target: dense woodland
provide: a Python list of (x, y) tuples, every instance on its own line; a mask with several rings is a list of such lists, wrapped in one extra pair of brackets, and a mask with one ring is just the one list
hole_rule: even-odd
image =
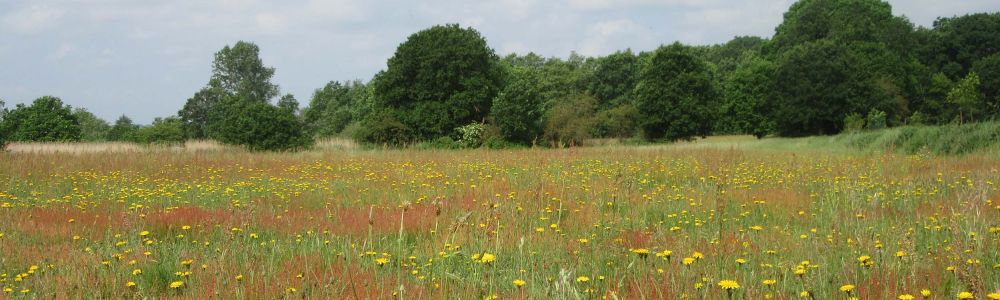
[(368, 81), (331, 82), (317, 89), (303, 108), (292, 95), (283, 95), (271, 79), (276, 71), (260, 60), (258, 46), (244, 40), (217, 51), (206, 86), (193, 94), (175, 116), (156, 119), (151, 125), (139, 126), (124, 115), (110, 124), (81, 108), (71, 108), (55, 97), (44, 96), (29, 104), (0, 109), (0, 146), (7, 141), (126, 141), (146, 143), (173, 143), (191, 139), (211, 139), (256, 150), (283, 150), (308, 148), (317, 137), (349, 137), (367, 144), (400, 146), (417, 145), (445, 148), (576, 145), (589, 138), (640, 139), (650, 141), (675, 141), (716, 134), (751, 134), (758, 137), (823, 135), (896, 126), (989, 121), (1000, 113), (1000, 12), (982, 13), (937, 19), (931, 28), (915, 27), (906, 17), (893, 15), (890, 4), (879, 0), (801, 0), (792, 5), (770, 39), (748, 36), (735, 38), (724, 44), (705, 46), (668, 44), (644, 53), (626, 49), (600, 58), (572, 54), (567, 58), (545, 58), (533, 53), (498, 56), (479, 31), (454, 24), (436, 26), (414, 33), (401, 43), (383, 70)]

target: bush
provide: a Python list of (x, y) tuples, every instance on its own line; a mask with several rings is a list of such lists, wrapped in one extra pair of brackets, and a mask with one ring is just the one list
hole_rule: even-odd
[(355, 141), (361, 143), (392, 146), (404, 146), (412, 142), (411, 137), (413, 136), (412, 129), (386, 113), (380, 113), (373, 116), (363, 122), (361, 128), (355, 132), (353, 137)]
[(483, 144), (486, 128), (484, 124), (480, 123), (472, 123), (455, 129), (459, 136), (458, 143), (464, 148), (478, 148)]
[(887, 128), (886, 115), (884, 111), (873, 109), (867, 114), (867, 121), (866, 119), (865, 129), (872, 130), (883, 129)]
[(4, 114), (3, 121), (0, 125), (0, 132), (3, 132), (7, 141), (40, 141), (44, 142), (59, 141), (78, 141), (81, 137), (81, 128), (76, 116), (72, 115), (71, 107), (63, 104), (59, 98), (48, 96), (37, 98), (30, 106), (19, 104), (12, 110)]
[(225, 101), (215, 118), (219, 121), (213, 123), (211, 132), (222, 143), (244, 146), (253, 151), (274, 151), (297, 150), (311, 146), (313, 142), (312, 138), (305, 134), (302, 124), (292, 112), (277, 107), (265, 102), (247, 101), (237, 97)]
[(593, 133), (596, 136), (601, 137), (626, 138), (633, 137), (638, 130), (639, 125), (636, 120), (640, 117), (640, 112), (632, 105), (627, 104), (603, 111), (596, 115)]
[(169, 117), (167, 118), (156, 118), (150, 126), (143, 127), (135, 131), (129, 140), (140, 143), (165, 144), (182, 144), (185, 140), (184, 124), (182, 120), (176, 117)]
[(543, 138), (550, 143), (553, 147), (572, 146), (577, 146), (582, 145), (583, 141), (591, 137), (590, 133), (594, 122), (594, 110), (596, 105), (596, 101), (593, 97), (586, 95), (576, 95), (563, 98), (546, 114)]
[(851, 113), (844, 118), (844, 132), (855, 132), (859, 131), (863, 129), (865, 125), (865, 121), (860, 114), (856, 113)]
[(907, 124), (917, 126), (921, 125), (925, 125), (928, 123), (928, 119), (926, 115), (918, 111), (914, 113), (907, 119)]

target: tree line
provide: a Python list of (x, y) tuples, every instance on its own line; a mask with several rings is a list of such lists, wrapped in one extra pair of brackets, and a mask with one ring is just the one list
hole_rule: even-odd
[(520, 145), (563, 146), (578, 144), (589, 138), (639, 138), (651, 141), (674, 141), (715, 134), (751, 134), (759, 137), (820, 135), (904, 125), (959, 123), (992, 120), (1000, 109), (1000, 13), (981, 13), (937, 19), (931, 28), (915, 27), (907, 18), (893, 15), (890, 4), (879, 0), (799, 0), (790, 7), (771, 39), (739, 36), (724, 44), (695, 47), (676, 43), (637, 53), (627, 49), (602, 57), (586, 57), (573, 53), (567, 58), (545, 58), (533, 53), (498, 56), (478, 31), (455, 24), (433, 26), (410, 35), (388, 60), (386, 68), (368, 81), (333, 81), (316, 90), (307, 105), (301, 108), (293, 95), (280, 95), (278, 86), (270, 82), (276, 69), (263, 65), (257, 45), (243, 40), (216, 53), (208, 83), (188, 100), (175, 116), (158, 119), (148, 126), (136, 126), (125, 115), (111, 125), (82, 109), (72, 109), (53, 97), (40, 97), (34, 103), (0, 110), (0, 139), (16, 141), (117, 140), (140, 142), (178, 142), (188, 139), (212, 139), (257, 150), (291, 150), (309, 147), (315, 138), (342, 136), (368, 144), (401, 146), (418, 144), (447, 148)]

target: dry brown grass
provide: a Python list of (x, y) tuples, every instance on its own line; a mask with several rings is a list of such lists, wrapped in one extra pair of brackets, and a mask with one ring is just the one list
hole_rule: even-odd
[(230, 148), (215, 141), (207, 140), (194, 140), (186, 142), (184, 145), (160, 145), (154, 144), (150, 145), (126, 142), (15, 142), (7, 146), (7, 150), (14, 153), (54, 154), (58, 153), (63, 154), (84, 154), (117, 153), (156, 152), (171, 151), (176, 152), (180, 151), (195, 152), (224, 150)]

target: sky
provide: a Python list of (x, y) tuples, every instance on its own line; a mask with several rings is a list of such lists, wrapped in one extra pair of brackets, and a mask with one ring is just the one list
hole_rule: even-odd
[[(626, 48), (641, 52), (677, 41), (688, 44), (721, 44), (736, 36), (752, 35), (770, 37), (793, 0), (437, 0), (422, 1), (308, 0), (273, 1), (249, 0), (0, 0), (0, 98), (10, 107), (46, 95), (56, 96), (74, 107), (83, 107), (110, 122), (125, 114), (138, 123), (148, 124), (153, 118), (174, 115), (184, 102), (209, 81), (213, 53), (242, 39), (260, 45), (263, 63), (277, 69), (273, 81), (280, 86), (282, 94), (291, 93), (305, 107), (314, 90), (333, 80), (368, 80), (381, 70), (398, 45), (412, 33), (437, 24), (455, 23), (476, 28), (499, 55), (534, 52), (543, 56), (567, 57), (572, 51), (589, 56), (601, 56)], [(904, 15), (917, 25), (929, 27), (937, 17), (1000, 11), (1000, 0), (890, 0), (896, 15)]]

